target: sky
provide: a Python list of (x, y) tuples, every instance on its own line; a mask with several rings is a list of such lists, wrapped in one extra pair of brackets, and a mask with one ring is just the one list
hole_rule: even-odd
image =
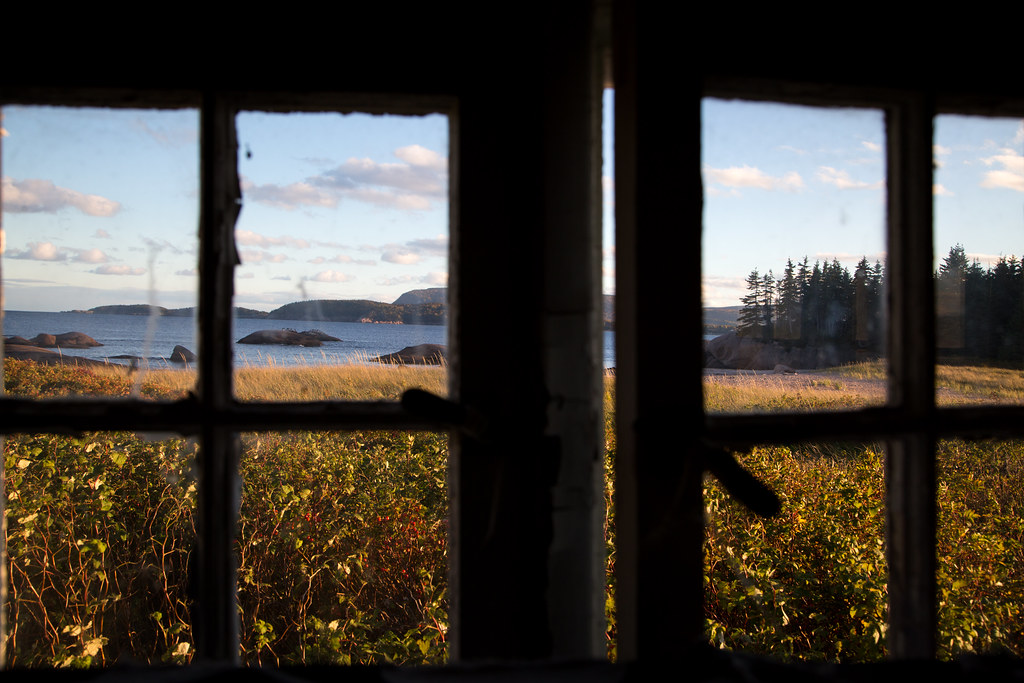
[[(236, 271), (235, 305), (265, 310), (303, 299), (367, 299), (390, 302), (408, 290), (446, 285), (448, 230), (448, 119), (440, 114), (419, 117), (354, 114), (272, 114), (243, 111), (237, 120), (243, 204), (235, 235), (242, 264)], [(162, 111), (5, 107), (2, 112), (3, 289), (6, 310), (60, 311), (120, 303), (151, 303), (172, 308), (195, 305), (198, 201), (198, 113), (193, 110)], [(709, 99), (703, 104), (703, 172), (705, 196), (703, 235), (704, 304), (708, 306), (738, 305), (751, 270), (781, 275), (787, 260), (838, 261), (851, 268), (864, 255), (872, 262), (885, 260), (884, 118), (881, 111), (813, 108)], [(938, 261), (956, 243), (987, 267), (1001, 256), (1024, 255), (1024, 129), (1021, 120), (943, 117), (936, 120), (935, 256)], [(606, 91), (604, 136), (604, 291), (614, 293), (614, 211), (612, 91)], [(666, 290), (675, 274), (665, 273)]]

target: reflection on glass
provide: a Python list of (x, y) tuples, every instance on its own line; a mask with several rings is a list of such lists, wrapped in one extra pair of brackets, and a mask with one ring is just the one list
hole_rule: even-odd
[(884, 511), (883, 452), (880, 445), (843, 443), (758, 447), (738, 457), (740, 463), (775, 491), (782, 501), (782, 511), (774, 518), (760, 519), (729, 498), (720, 485), (710, 479), (703, 487), (707, 517), (705, 611), (709, 640), (713, 646), (775, 657), (839, 661), (866, 661), (884, 658), (887, 615), (887, 566), (884, 545)]
[(16, 667), (108, 666), (129, 661), (153, 664), (188, 663), (193, 655), (187, 591), (187, 562), (195, 540), (196, 487), (193, 470), (196, 453), (195, 443), (182, 439), (156, 441), (128, 433), (90, 433), (74, 437), (50, 434), (5, 436), (4, 443), (8, 559), (10, 572), (7, 664)]
[[(2, 164), (3, 174), (1, 192), (5, 241), (2, 290), (6, 358), (85, 367), (105, 378), (102, 365), (112, 366), (109, 376), (133, 375), (129, 394), (139, 395), (145, 371), (151, 368), (182, 369), (194, 364), (198, 202), (198, 113), (194, 110), (173, 111), (22, 106), (3, 107)], [(76, 395), (107, 395), (105, 389)], [(194, 380), (190, 374), (179, 379), (193, 386)]]
[(1000, 403), (1020, 403), (1024, 397), (1024, 322), (1024, 274), (1020, 238), (1024, 224), (1021, 212), (1021, 197), (1024, 190), (1024, 125), (1021, 120), (955, 116), (941, 116), (936, 119), (935, 245), (937, 258), (935, 276), (937, 339), (937, 399), (941, 404)]
[[(239, 164), (244, 206), (235, 230), (241, 264), (235, 271), (235, 365), (238, 370), (272, 366), (279, 369), (374, 364), (381, 357), (402, 365), (443, 364), (446, 356), (448, 221), (448, 119), (438, 114), (416, 117), (326, 113), (274, 113), (246, 111), (238, 114)], [(251, 400), (241, 389), (235, 393), (241, 400)], [(292, 396), (280, 400), (303, 400)]]
[(324, 433), (296, 432), (243, 435), (243, 488), (239, 542), (239, 605), (242, 623), (242, 658), (250, 665), (399, 663), (444, 663), (446, 655), (447, 609), (447, 503), (446, 482), (447, 438), (442, 434), (390, 432)]
[(938, 589), (939, 653), (942, 658), (952, 658), (969, 653), (1024, 655), (1024, 632), (1021, 628), (1024, 612), (1024, 540), (1021, 521), (1024, 517), (1024, 489), (1020, 486), (1024, 473), (1024, 443), (1017, 441), (972, 441), (947, 440), (939, 443), (937, 451), (938, 479)]
[[(880, 111), (820, 109), (771, 104), (706, 100), (703, 106), (703, 176), (705, 192), (705, 219), (703, 263), (705, 319), (705, 372), (709, 384), (747, 385), (745, 391), (770, 385), (791, 396), (732, 397), (725, 405), (718, 405), (709, 397), (708, 410), (831, 410), (884, 402), (885, 266), (883, 117)], [(835, 389), (835, 396), (790, 402), (792, 396), (810, 387)], [(771, 383), (758, 380), (766, 372), (775, 375)], [(785, 390), (796, 374), (804, 377)]]

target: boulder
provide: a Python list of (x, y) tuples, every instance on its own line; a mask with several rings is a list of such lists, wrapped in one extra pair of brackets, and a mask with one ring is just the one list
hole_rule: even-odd
[(443, 365), (447, 363), (447, 351), (445, 345), (433, 344), (421, 344), (404, 348), (397, 352), (377, 357), (370, 360), (382, 363), (405, 365)]
[(42, 333), (33, 338), (29, 343), (34, 346), (46, 348), (88, 348), (101, 346), (103, 345), (84, 333), (78, 332), (65, 332), (57, 335)]
[(169, 358), (170, 362), (177, 363), (192, 363), (196, 362), (197, 358), (190, 350), (185, 347), (180, 345), (176, 345), (173, 350)]
[(278, 330), (261, 330), (248, 335), (238, 341), (239, 344), (269, 344), (294, 345), (308, 347), (317, 347), (322, 345), (322, 341), (314, 336), (312, 336), (287, 329), (282, 329)]
[(340, 342), (342, 340), (317, 329), (312, 329), (298, 333), (318, 340), (322, 342)]
[(46, 365), (63, 365), (92, 367), (109, 365), (103, 361), (72, 356), (36, 346), (15, 344), (5, 344), (5, 357), (18, 360), (27, 360)]
[(786, 346), (777, 342), (765, 342), (748, 337), (741, 337), (734, 332), (730, 332), (705, 342), (705, 367), (742, 370), (762, 370), (773, 371), (780, 365), (792, 370), (832, 367), (857, 360), (854, 349), (831, 345), (816, 347), (800, 347)]

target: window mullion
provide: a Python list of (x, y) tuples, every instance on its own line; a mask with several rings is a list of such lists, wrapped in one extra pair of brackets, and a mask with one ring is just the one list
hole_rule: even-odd
[(936, 519), (934, 444), (935, 436), (931, 427), (935, 413), (934, 392), (935, 342), (934, 333), (932, 215), (933, 174), (932, 133), (933, 107), (924, 95), (908, 98), (887, 111), (888, 164), (889, 260), (890, 286), (889, 295), (890, 403), (908, 424), (920, 426), (890, 441), (886, 466), (889, 584), (889, 655), (896, 658), (932, 658), (936, 649), (935, 560)]
[(239, 628), (237, 606), (237, 570), (234, 548), (240, 492), (237, 436), (217, 418), (233, 403), (231, 329), (233, 269), (237, 261), (234, 243), (234, 228), (240, 205), (234, 107), (219, 94), (204, 94), (201, 122), (199, 349), (199, 399), (202, 409), (199, 459), (197, 559), (190, 568), (195, 600), (191, 614), (194, 641), (200, 658), (231, 663), (239, 662)]

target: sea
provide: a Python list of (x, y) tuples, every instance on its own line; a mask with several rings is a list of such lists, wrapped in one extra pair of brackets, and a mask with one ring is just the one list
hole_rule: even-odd
[[(370, 363), (372, 358), (423, 343), (447, 344), (447, 326), (433, 325), (355, 323), (236, 318), (233, 322), (233, 339), (238, 340), (258, 330), (288, 328), (300, 331), (318, 329), (341, 340), (313, 348), (291, 346), (234, 344), (234, 367), (264, 367), (327, 364)], [(104, 345), (87, 349), (69, 349), (61, 352), (76, 356), (125, 364), (128, 360), (115, 360), (114, 356), (135, 356), (149, 359), (152, 366), (159, 367), (161, 363), (180, 368), (166, 361), (176, 345), (181, 345), (196, 353), (198, 349), (195, 320), (189, 317), (162, 316), (158, 317), (66, 312), (5, 311), (2, 335), (31, 338), (41, 333), (56, 334), (75, 331), (88, 335)], [(615, 366), (614, 331), (605, 331), (603, 363), (606, 368)], [(515, 340), (515, 329), (508, 329), (508, 340)]]

